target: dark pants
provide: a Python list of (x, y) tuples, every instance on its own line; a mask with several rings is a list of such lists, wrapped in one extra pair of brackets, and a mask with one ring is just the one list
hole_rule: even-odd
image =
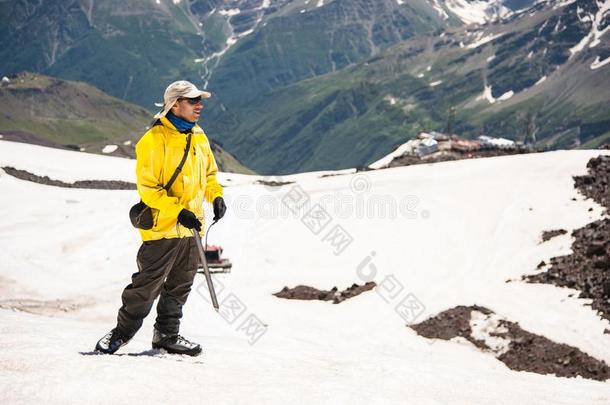
[(137, 255), (138, 272), (132, 275), (132, 283), (125, 288), (122, 294), (122, 306), (119, 311), (117, 321), (117, 328), (125, 337), (133, 337), (142, 325), (144, 319), (149, 313), (156, 298), (160, 295), (157, 307), (157, 316), (155, 326), (160, 332), (168, 334), (177, 334), (179, 330), (180, 320), (182, 316), (182, 308), (186, 301), (191, 289), (199, 261), (198, 253), (194, 237), (165, 239), (144, 242), (140, 248)]

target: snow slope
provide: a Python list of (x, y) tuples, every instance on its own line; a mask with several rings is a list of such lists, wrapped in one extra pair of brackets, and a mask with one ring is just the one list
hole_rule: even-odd
[[(229, 211), (226, 217), (210, 231), (209, 243), (221, 243), (234, 264), (233, 273), (215, 276), (222, 306), (220, 315), (211, 309), (202, 275), (197, 278), (183, 317), (182, 334), (203, 344), (204, 355), (197, 358), (163, 355), (149, 349), (155, 315), (151, 314), (135, 339), (115, 356), (90, 355), (96, 341), (114, 325), (121, 292), (134, 271), (139, 238), (126, 219), (129, 206), (138, 200), (135, 191), (78, 190), (53, 187), (22, 181), (0, 172), (1, 205), (0, 240), (0, 308), (19, 307), (35, 313), (0, 309), (0, 403), (197, 403), (390, 404), (609, 404), (610, 382), (570, 379), (513, 371), (494, 358), (461, 341), (430, 341), (416, 335), (394, 310), (397, 302), (378, 288), (340, 304), (281, 300), (271, 295), (286, 285), (308, 284), (318, 288), (344, 287), (363, 282), (365, 272), (382, 284), (390, 274), (404, 287), (396, 300), (411, 292), (426, 308), (414, 322), (456, 305), (482, 304), (530, 331), (573, 346), (610, 363), (608, 322), (597, 317), (571, 290), (519, 282), (520, 275), (533, 272), (540, 261), (569, 251), (571, 238), (568, 234), (539, 245), (541, 231), (562, 228), (569, 231), (600, 217), (601, 207), (577, 194), (570, 176), (585, 173), (588, 159), (605, 152), (576, 150), (449, 162), (323, 177), (317, 172), (292, 177), (297, 183), (275, 188), (254, 183), (259, 177), (222, 174)], [(133, 180), (133, 161), (0, 141), (0, 167), (9, 165), (62, 180), (75, 178)], [(313, 203), (323, 203), (330, 218), (330, 225), (315, 235), (281, 201), (297, 184)], [(354, 240), (337, 256), (324, 237), (326, 231), (338, 223)], [(266, 331), (253, 345), (240, 325), (252, 314), (267, 325)], [(379, 213), (379, 201), (404, 205), (394, 216)], [(238, 318), (229, 314), (227, 304), (237, 297), (244, 309)]]

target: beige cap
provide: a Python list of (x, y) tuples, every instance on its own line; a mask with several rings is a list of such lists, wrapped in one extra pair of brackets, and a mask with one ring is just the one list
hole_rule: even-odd
[(183, 80), (179, 81), (176, 81), (170, 84), (166, 89), (164, 93), (164, 104), (154, 104), (163, 107), (162, 111), (155, 114), (154, 118), (158, 119), (165, 116), (170, 110), (179, 98), (193, 98), (201, 96), (203, 98), (211, 98), (211, 93), (198, 89), (193, 83)]

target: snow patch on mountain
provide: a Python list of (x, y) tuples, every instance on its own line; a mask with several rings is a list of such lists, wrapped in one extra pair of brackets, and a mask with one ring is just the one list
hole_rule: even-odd
[(544, 82), (547, 78), (547, 76), (545, 75), (543, 76), (533, 85), (536, 86)]
[(111, 145), (107, 145), (102, 149), (102, 153), (108, 154), (111, 153), (115, 152), (118, 148), (118, 146), (113, 144), (109, 144)]
[(482, 24), (509, 16), (512, 11), (503, 5), (501, 0), (445, 0), (445, 5), (448, 10), (455, 15), (466, 24)]
[(437, 11), (439, 15), (443, 20), (448, 20), (449, 16), (443, 7), (440, 5), (438, 0), (429, 0), (428, 3)]
[[(601, 42), (600, 38), (610, 29), (610, 25), (606, 25), (603, 29), (600, 29), (610, 8), (610, 0), (604, 0), (603, 2), (597, 1), (598, 10), (594, 15), (590, 13), (586, 15), (592, 22), (590, 32), (582, 38), (578, 44), (571, 48), (570, 47), (571, 58), (579, 52), (583, 50), (587, 44), (591, 48), (596, 47)], [(577, 9), (578, 16), (581, 20), (586, 17), (581, 15), (582, 10)]]
[(496, 39), (504, 35), (504, 33), (500, 33), (495, 35), (482, 36), (483, 34), (482, 32), (477, 35), (477, 39), (476, 41), (468, 45), (466, 45), (466, 48), (470, 49), (474, 49), (478, 47)]
[(477, 101), (483, 100), (487, 100), (490, 104), (493, 104), (498, 101), (505, 101), (511, 98), (515, 93), (511, 90), (504, 93), (499, 97), (495, 98), (492, 93), (492, 86), (490, 85), (486, 85), (484, 89), (483, 93), (476, 98)]
[[(556, 9), (567, 6), (574, 3), (577, 0), (563, 0), (556, 2), (556, 3), (553, 8), (554, 9)], [(548, 0), (547, 1), (548, 3)]]
[(504, 101), (509, 99), (515, 94), (514, 91), (511, 90), (504, 93), (499, 97), (498, 96), (497, 101)]
[(233, 8), (235, 9), (221, 10), (220, 9), (219, 14), (230, 17), (236, 15), (240, 14), (241, 10), (238, 8)]
[(493, 97), (492, 93), (492, 89), (491, 85), (486, 85), (482, 94), (476, 98), (477, 101), (482, 100), (486, 100), (491, 104), (495, 103), (496, 99)]
[(610, 57), (608, 57), (602, 61), (600, 63), (600, 58), (598, 55), (595, 60), (590, 66), (591, 69), (594, 70), (602, 67), (610, 63)]

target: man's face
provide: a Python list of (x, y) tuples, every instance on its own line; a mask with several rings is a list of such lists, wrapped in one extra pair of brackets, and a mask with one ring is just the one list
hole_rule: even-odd
[(201, 97), (188, 99), (186, 98), (180, 98), (174, 105), (171, 110), (173, 114), (188, 121), (192, 122), (196, 122), (199, 118), (203, 105)]

